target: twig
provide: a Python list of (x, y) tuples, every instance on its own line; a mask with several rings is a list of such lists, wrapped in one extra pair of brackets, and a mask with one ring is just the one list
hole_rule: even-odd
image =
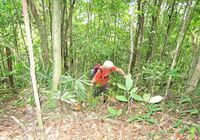
[(20, 122), (16, 117), (12, 116), (9, 118), (11, 118), (22, 128), (25, 132), (26, 128), (25, 125)]

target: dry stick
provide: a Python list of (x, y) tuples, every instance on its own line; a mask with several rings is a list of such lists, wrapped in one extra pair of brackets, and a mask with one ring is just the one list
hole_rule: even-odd
[(26, 128), (25, 125), (20, 122), (15, 116), (11, 116), (10, 118), (14, 120), (25, 132)]
[(41, 108), (38, 94), (37, 84), (35, 72), (35, 64), (33, 50), (32, 40), (30, 31), (30, 27), (28, 11), (27, 2), (26, 0), (22, 0), (23, 8), (23, 12), (25, 28), (26, 33), (27, 37), (29, 53), (30, 63), (30, 73), (32, 84), (33, 91), (36, 105), (36, 109), (37, 119), (39, 127), (39, 128), (41, 131), (41, 138), (42, 140), (44, 139), (44, 135), (43, 130), (44, 128), (42, 120)]

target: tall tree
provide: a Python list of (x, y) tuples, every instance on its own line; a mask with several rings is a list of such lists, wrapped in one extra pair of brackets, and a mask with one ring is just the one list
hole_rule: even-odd
[(193, 91), (198, 84), (198, 83), (200, 79), (200, 44), (199, 35), (197, 34), (193, 34), (195, 35), (192, 35), (193, 53), (193, 56), (190, 68), (188, 81), (188, 85), (189, 87), (188, 86), (187, 92), (189, 92)]
[(133, 45), (135, 45), (134, 40), (134, 28), (136, 28), (136, 25), (134, 23), (134, 8), (136, 4), (134, 1), (131, 1), (130, 4), (130, 17), (131, 15), (130, 20), (130, 45), (131, 49), (129, 63), (128, 69), (128, 73), (132, 73), (133, 70), (132, 70), (136, 62), (135, 63), (136, 59), (136, 46)]
[[(194, 0), (188, 0), (187, 5), (185, 9), (185, 12), (182, 19), (182, 23), (179, 33), (178, 31), (178, 35), (177, 42), (175, 52), (173, 58), (173, 59), (170, 70), (172, 71), (175, 67), (176, 66), (180, 51), (183, 41), (187, 32), (187, 30), (190, 24), (190, 22), (192, 18), (193, 13), (199, 1), (198, 0), (194, 2), (192, 1)], [(167, 84), (165, 95), (165, 99), (166, 98), (169, 92), (169, 91), (171, 84), (172, 78), (173, 78), (171, 74), (168, 79)]]
[[(37, 119), (39, 126), (40, 129), (42, 134), (44, 126), (43, 128), (42, 115), (40, 104), (38, 92), (37, 85), (36, 77), (35, 72), (35, 65), (33, 49), (31, 34), (30, 29), (30, 25), (28, 12), (27, 1), (25, 0), (22, 1), (23, 7), (23, 12), (25, 28), (27, 40), (28, 48), (29, 52), (30, 68), (30, 73), (32, 85), (33, 90), (34, 94), (34, 97), (36, 105), (36, 109)], [(41, 135), (41, 139), (44, 139), (43, 135)]]
[(62, 68), (61, 63), (61, 0), (53, 0), (52, 3), (52, 36), (53, 54), (53, 81), (52, 90), (57, 92), (60, 81)]
[[(64, 23), (62, 23), (63, 27), (62, 25), (62, 50), (63, 58), (64, 64), (63, 62), (64, 68), (64, 69), (68, 69), (69, 68), (69, 64), (68, 60), (69, 62), (68, 56), (69, 58), (69, 50), (72, 46), (72, 18), (75, 4), (76, 0), (70, 0), (70, 5), (68, 10), (66, 9), (68, 8), (64, 7), (68, 13), (66, 16), (66, 18), (62, 17)], [(66, 11), (64, 10), (62, 11), (64, 12)], [(65, 5), (67, 4), (65, 3), (64, 3)], [(63, 14), (64, 16), (64, 13)]]
[(169, 14), (168, 19), (167, 28), (164, 36), (164, 40), (163, 45), (161, 49), (160, 57), (162, 60), (164, 53), (165, 49), (168, 43), (170, 32), (172, 27), (173, 19), (174, 11), (176, 4), (176, 0), (174, 0), (171, 6), (171, 10)]
[(41, 43), (42, 56), (43, 60), (42, 61), (44, 66), (42, 67), (47, 68), (49, 66), (50, 58), (48, 46), (48, 37), (46, 28), (47, 28), (46, 24), (46, 20), (44, 10), (43, 11), (43, 15), (44, 19), (43, 17), (44, 20), (42, 21), (38, 13), (38, 11), (35, 5), (34, 1), (30, 0), (30, 9), (34, 19), (39, 32), (40, 39)]
[(156, 12), (152, 13), (152, 17), (150, 30), (150, 34), (148, 39), (149, 47), (147, 51), (146, 57), (146, 61), (148, 61), (152, 59), (153, 51), (156, 51), (156, 48), (153, 48), (155, 42), (155, 38), (157, 30), (157, 22), (160, 12), (161, 5), (163, 0), (154, 0), (154, 6), (152, 7), (156, 8), (152, 10), (156, 10), (154, 11)]

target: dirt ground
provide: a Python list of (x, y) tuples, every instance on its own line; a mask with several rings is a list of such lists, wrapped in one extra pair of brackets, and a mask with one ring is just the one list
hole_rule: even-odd
[[(43, 116), (44, 127), (44, 131), (47, 140), (104, 140), (189, 140), (192, 138), (187, 133), (179, 134), (180, 128), (172, 128), (174, 122), (171, 120), (169, 116), (161, 112), (155, 114), (159, 123), (155, 124), (151, 124), (146, 122), (135, 122), (129, 123), (126, 114), (118, 118), (110, 118), (104, 117), (108, 114), (107, 112), (107, 108), (109, 105), (105, 104), (93, 110), (85, 110), (85, 109), (77, 111), (69, 110), (61, 113), (58, 111), (45, 113)], [(37, 125), (35, 116), (35, 110), (33, 107), (26, 105), (28, 106), (16, 109), (11, 106), (6, 108), (8, 112), (1, 113), (0, 120), (0, 140), (40, 140), (39, 133), (40, 135)], [(196, 140), (200, 139), (197, 136), (195, 139)]]

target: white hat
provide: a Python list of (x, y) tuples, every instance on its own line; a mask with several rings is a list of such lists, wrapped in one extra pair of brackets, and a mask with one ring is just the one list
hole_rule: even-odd
[(107, 69), (111, 69), (114, 65), (112, 61), (108, 60), (106, 60), (103, 65), (103, 67)]

